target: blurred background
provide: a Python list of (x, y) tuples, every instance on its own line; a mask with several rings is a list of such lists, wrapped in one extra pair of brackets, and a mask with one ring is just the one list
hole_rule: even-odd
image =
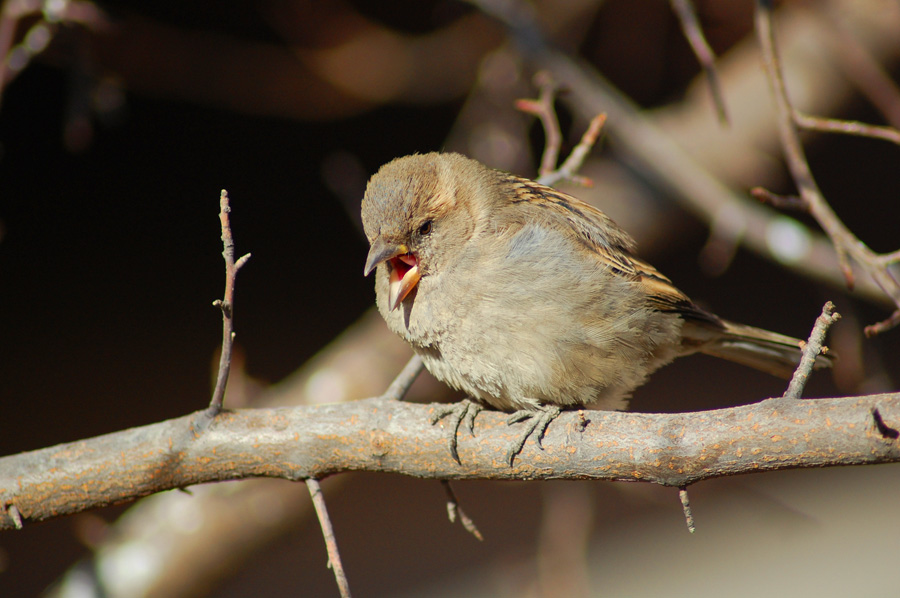
[[(0, 109), (0, 452), (7, 455), (180, 416), (207, 405), (221, 334), (221, 314), (210, 304), (223, 290), (218, 191), (229, 190), (237, 252), (254, 254), (238, 279), (236, 302), (237, 355), (227, 407), (347, 401), (379, 394), (411, 355), (373, 312), (373, 283), (361, 275), (367, 247), (359, 225), (359, 204), (368, 176), (393, 157), (445, 148), (522, 175), (534, 177), (545, 139), (539, 123), (514, 108), (515, 99), (537, 95), (532, 76), (545, 62), (484, 10), (494, 2), (421, 1), (53, 2), (6, 1), (0, 28), (0, 47), (8, 51)], [(482, 543), (448, 520), (439, 483), (376, 474), (343, 474), (323, 483), (351, 587), (357, 596), (646, 596), (867, 595), (896, 590), (900, 523), (898, 466), (780, 472), (705, 482), (690, 489), (698, 532), (688, 535), (675, 490), (632, 483), (456, 483), (461, 503), (486, 537)], [(805, 338), (825, 301), (833, 300), (843, 317), (829, 341), (842, 357), (834, 374), (816, 374), (805, 396), (833, 396), (895, 390), (900, 331), (865, 340), (861, 327), (889, 316), (892, 307), (865, 285), (848, 294), (835, 271), (802, 252), (818, 228), (809, 217), (759, 209), (746, 192), (755, 185), (790, 194), (753, 29), (753, 2), (696, 2), (698, 16), (719, 64), (730, 125), (719, 123), (704, 77), (669, 4), (665, 0), (509, 3), (582, 78), (550, 71), (568, 90), (557, 103), (567, 155), (595, 113), (610, 110), (609, 130), (581, 170), (595, 185), (562, 188), (604, 209), (638, 240), (640, 252), (694, 299), (727, 318)], [(338, 596), (305, 486), (276, 479), (206, 486), (40, 524), (0, 535), (0, 596)], [(900, 119), (900, 96), (891, 82), (900, 72), (900, 7), (890, 1), (780, 2), (775, 20), (792, 99), (806, 112), (896, 126)], [(900, 247), (896, 193), (900, 147), (881, 141), (812, 133), (805, 137), (811, 166), (828, 200), (851, 230), (877, 252)], [(662, 412), (728, 407), (782, 394), (786, 382), (718, 360), (692, 356), (664, 369), (634, 395), (634, 410)], [(677, 152), (741, 201), (703, 210), (633, 142), (612, 104), (584, 81), (620, 91), (633, 117), (677, 145)], [(414, 385), (411, 400), (459, 399), (426, 375)], [(764, 219), (765, 228), (743, 226), (748, 210)]]

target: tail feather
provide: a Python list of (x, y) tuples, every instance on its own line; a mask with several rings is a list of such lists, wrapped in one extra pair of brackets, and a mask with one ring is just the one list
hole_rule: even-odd
[[(692, 324), (698, 333), (697, 351), (738, 363), (784, 378), (790, 378), (801, 360), (803, 340), (746, 325), (720, 320), (721, 327), (714, 335), (707, 325)], [(833, 353), (824, 353), (817, 357), (814, 367), (818, 369), (832, 367), (835, 357)]]

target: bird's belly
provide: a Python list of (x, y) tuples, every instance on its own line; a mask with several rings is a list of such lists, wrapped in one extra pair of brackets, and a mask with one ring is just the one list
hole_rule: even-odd
[(438, 343), (423, 347), (413, 345), (429, 371), (434, 377), (474, 399), (500, 410), (511, 411), (523, 409), (534, 410), (543, 405), (569, 407), (589, 405), (602, 409), (622, 409), (633, 385), (630, 375), (621, 376), (624, 369), (597, 351), (596, 347), (573, 345), (564, 350), (560, 347), (531, 347), (520, 338), (515, 344), (495, 343), (488, 348), (479, 346), (478, 342), (466, 343), (462, 351), (457, 350), (461, 345), (455, 342), (444, 346)]
[(508, 368), (490, 357), (470, 353), (464, 356), (446, 355), (436, 347), (432, 346), (427, 348), (416, 348), (417, 353), (421, 356), (426, 367), (435, 378), (464, 393), (470, 398), (474, 399), (500, 410), (511, 411), (522, 409), (534, 409), (541, 404), (551, 401), (536, 399), (536, 393), (527, 391), (531, 381), (523, 380)]

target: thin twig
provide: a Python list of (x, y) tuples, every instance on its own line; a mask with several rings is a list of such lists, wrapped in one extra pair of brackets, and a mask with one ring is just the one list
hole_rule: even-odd
[(793, 116), (794, 112), (788, 98), (779, 60), (772, 23), (772, 11), (771, 0), (757, 0), (756, 27), (761, 46), (765, 69), (775, 101), (776, 120), (787, 165), (808, 211), (816, 220), (830, 239), (837, 253), (841, 267), (848, 285), (852, 288), (854, 280), (850, 263), (850, 259), (869, 275), (898, 308), (892, 316), (881, 322), (866, 328), (866, 334), (870, 336), (882, 332), (900, 324), (900, 285), (889, 268), (883, 264), (883, 255), (876, 254), (854, 235), (838, 217), (825, 199), (812, 174), (804, 152)]
[(455, 522), (458, 515), (460, 519), (460, 522), (465, 529), (480, 541), (483, 541), (483, 537), (471, 518), (463, 511), (449, 481), (447, 480), (440, 480), (441, 484), (445, 490), (447, 497), (447, 509), (448, 517), (451, 523)]
[(835, 133), (879, 139), (891, 142), (900, 145), (900, 130), (893, 127), (872, 125), (855, 121), (818, 117), (805, 114), (795, 109), (792, 114), (797, 126), (804, 129), (830, 133)]
[(806, 205), (801, 197), (794, 195), (782, 195), (776, 194), (762, 187), (755, 187), (750, 190), (751, 196), (765, 203), (767, 203), (777, 208), (782, 209), (797, 210), (806, 211)]
[(407, 363), (398, 375), (391, 383), (381, 398), (392, 400), (401, 400), (409, 389), (423, 368), (423, 363), (420, 357), (416, 353)]
[(329, 560), (328, 565), (333, 571), (342, 598), (349, 598), (351, 595), (348, 582), (342, 564), (333, 530), (319, 482), (313, 478), (307, 478), (305, 482), (309, 490), (312, 501), (319, 520), (325, 542)]
[(539, 71), (534, 78), (534, 83), (539, 89), (539, 97), (535, 99), (521, 99), (516, 102), (516, 106), (519, 110), (534, 115), (541, 121), (545, 134), (545, 146), (537, 181), (550, 187), (561, 180), (569, 180), (588, 187), (592, 186), (592, 181), (577, 174), (586, 158), (598, 139), (606, 119), (606, 114), (602, 113), (593, 117), (579, 143), (560, 167), (556, 167), (558, 160), (562, 138), (554, 101), (560, 89), (558, 85), (546, 71)]
[(534, 75), (534, 84), (539, 90), (539, 95), (537, 99), (520, 99), (514, 104), (519, 110), (538, 117), (542, 124), (545, 134), (545, 145), (539, 173), (542, 177), (556, 170), (562, 139), (560, 127), (554, 106), (555, 98), (559, 91), (559, 86), (548, 72), (540, 71)]
[(697, 16), (695, 7), (690, 0), (670, 0), (671, 7), (679, 19), (683, 32), (706, 76), (709, 88), (720, 122), (724, 125), (729, 125), (729, 120), (726, 108), (722, 87), (715, 64), (715, 55), (704, 35)]
[(679, 496), (688, 530), (691, 534), (695, 533), (695, 526), (686, 486), (679, 487)]
[(223, 189), (220, 195), (220, 216), (223, 246), (223, 255), (226, 266), (226, 277), (224, 295), (223, 299), (213, 301), (214, 305), (220, 307), (223, 315), (223, 339), (216, 384), (207, 412), (208, 415), (213, 417), (221, 412), (226, 387), (230, 369), (233, 344), (235, 334), (233, 330), (233, 304), (236, 274), (250, 257), (249, 253), (234, 261), (234, 242), (230, 225), (230, 207), (227, 191)]
[(13, 522), (15, 528), (20, 530), (23, 529), (23, 521), (20, 513), (18, 507), (14, 504), (10, 504), (6, 509), (8, 514)]
[(867, 337), (871, 337), (880, 334), (900, 325), (900, 310), (895, 310), (887, 319), (865, 327), (864, 331)]
[(824, 347), (824, 339), (829, 327), (840, 319), (840, 314), (835, 312), (833, 303), (829, 300), (823, 307), (822, 312), (816, 321), (812, 331), (803, 349), (801, 360), (783, 396), (784, 399), (800, 400), (804, 388), (813, 369), (817, 356), (827, 352), (827, 347)]
[(569, 180), (590, 188), (593, 184), (591, 180), (577, 174), (586, 158), (596, 143), (608, 116), (604, 112), (595, 116), (589, 124), (579, 143), (572, 151), (568, 157), (558, 169), (543, 175), (537, 179), (540, 183), (551, 186), (562, 180)]

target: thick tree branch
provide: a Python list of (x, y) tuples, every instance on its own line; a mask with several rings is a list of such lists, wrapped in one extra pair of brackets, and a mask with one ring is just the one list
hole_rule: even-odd
[(426, 421), (436, 406), (372, 399), (334, 405), (222, 412), (199, 439), (191, 435), (192, 420), (202, 413), (0, 459), (0, 529), (17, 527), (10, 513), (14, 506), (25, 524), (130, 500), (160, 491), (202, 483), (252, 477), (278, 477), (293, 480), (322, 477), (337, 472), (357, 470), (398, 473), (423, 478), (521, 480), (544, 479), (586, 479), (653, 482), (678, 488), (709, 478), (780, 469), (900, 462), (900, 445), (894, 432), (900, 427), (900, 393), (849, 398), (798, 400), (775, 399), (741, 407), (696, 413), (654, 414), (588, 411), (563, 413), (548, 429), (540, 452), (530, 440), (515, 467), (507, 467), (503, 454), (519, 428), (505, 425), (506, 414), (487, 410), (478, 416), (474, 438), (464, 434), (459, 437), (460, 465), (448, 453), (444, 432)]

